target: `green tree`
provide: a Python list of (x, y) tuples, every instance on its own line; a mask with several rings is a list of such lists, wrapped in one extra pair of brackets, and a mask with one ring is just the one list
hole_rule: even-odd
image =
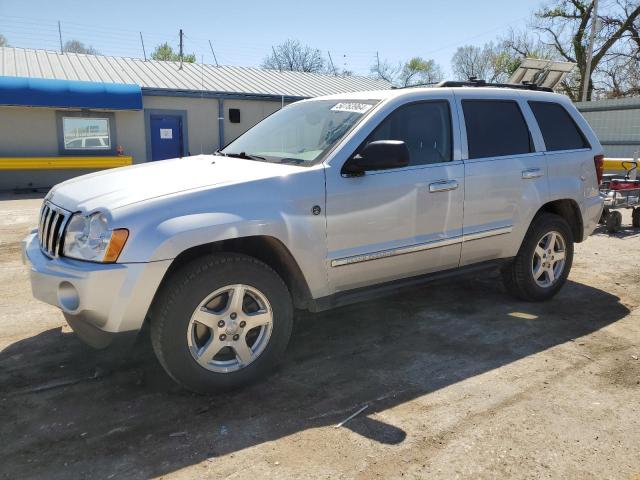
[(433, 60), (420, 57), (413, 57), (404, 64), (399, 74), (398, 83), (402, 86), (408, 86), (420, 84), (433, 84), (443, 80), (443, 75), (442, 70), (438, 64)]
[[(151, 59), (159, 61), (180, 61), (180, 57), (179, 53), (175, 52), (171, 46), (166, 42), (157, 46), (151, 55)], [(183, 54), (183, 58), (182, 61), (186, 63), (195, 63), (196, 59), (196, 54)]]
[(0, 47), (8, 47), (9, 45), (7, 40), (5, 36), (1, 34), (0, 35)]
[(441, 67), (433, 60), (416, 56), (411, 58), (405, 62), (395, 65), (387, 60), (381, 60), (376, 57), (376, 61), (370, 68), (370, 72), (371, 76), (377, 79), (384, 80), (398, 87), (404, 87), (422, 84), (434, 84), (443, 80), (443, 75)]

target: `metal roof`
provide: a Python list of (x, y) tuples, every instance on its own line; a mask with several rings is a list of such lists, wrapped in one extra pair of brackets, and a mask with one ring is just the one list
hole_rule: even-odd
[(143, 90), (162, 90), (218, 92), (225, 94), (242, 94), (264, 96), (308, 97), (368, 90), (386, 89), (391, 86), (386, 81), (356, 76), (335, 76), (309, 73), (269, 70), (249, 67), (219, 66), (184, 62), (181, 70), (178, 62), (145, 60), (133, 58), (81, 54), (0, 46), (0, 76), (22, 77), (134, 84), (140, 85)]

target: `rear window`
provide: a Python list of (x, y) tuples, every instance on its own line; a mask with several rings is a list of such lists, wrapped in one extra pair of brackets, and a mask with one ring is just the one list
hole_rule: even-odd
[(513, 101), (489, 100), (464, 100), (462, 103), (467, 133), (468, 153), (470, 159), (479, 158), (515, 155), (533, 152), (531, 137), (525, 120), (517, 103)]
[(531, 101), (529, 104), (539, 125), (545, 144), (547, 151), (551, 151), (566, 150), (588, 148), (590, 147), (584, 136), (570, 115), (563, 106), (556, 103), (546, 102), (535, 102)]

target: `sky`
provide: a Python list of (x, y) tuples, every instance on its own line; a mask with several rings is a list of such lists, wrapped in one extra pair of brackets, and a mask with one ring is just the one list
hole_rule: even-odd
[(508, 32), (509, 28), (525, 28), (533, 11), (540, 7), (541, 0), (486, 0), (482, 1), (444, 0), (435, 1), (327, 0), (308, 2), (289, 0), (251, 1), (232, 0), (227, 2), (196, 0), (181, 0), (177, 2), (138, 0), (107, 0), (100, 2), (88, 2), (61, 0), (0, 0), (0, 31), (14, 47), (59, 49), (58, 21), (60, 21), (63, 42), (74, 38), (94, 47), (102, 54), (142, 58), (141, 31), (148, 56), (156, 45), (166, 41), (177, 47), (179, 28), (183, 29), (185, 36), (185, 53), (195, 53), (198, 62), (214, 63), (209, 44), (210, 40), (219, 63), (228, 65), (259, 66), (272, 47), (290, 38), (320, 49), (326, 57), (329, 52), (336, 67), (348, 69), (365, 76), (378, 55), (394, 63), (416, 56), (433, 59), (443, 68), (446, 76), (450, 77), (450, 60), (457, 47), (469, 44), (480, 45)]

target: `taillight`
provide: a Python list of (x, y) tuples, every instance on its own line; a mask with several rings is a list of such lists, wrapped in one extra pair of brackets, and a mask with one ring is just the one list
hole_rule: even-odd
[(601, 182), (603, 177), (604, 171), (604, 155), (597, 155), (595, 156), (594, 157), (594, 162), (596, 173), (598, 184), (599, 186)]

